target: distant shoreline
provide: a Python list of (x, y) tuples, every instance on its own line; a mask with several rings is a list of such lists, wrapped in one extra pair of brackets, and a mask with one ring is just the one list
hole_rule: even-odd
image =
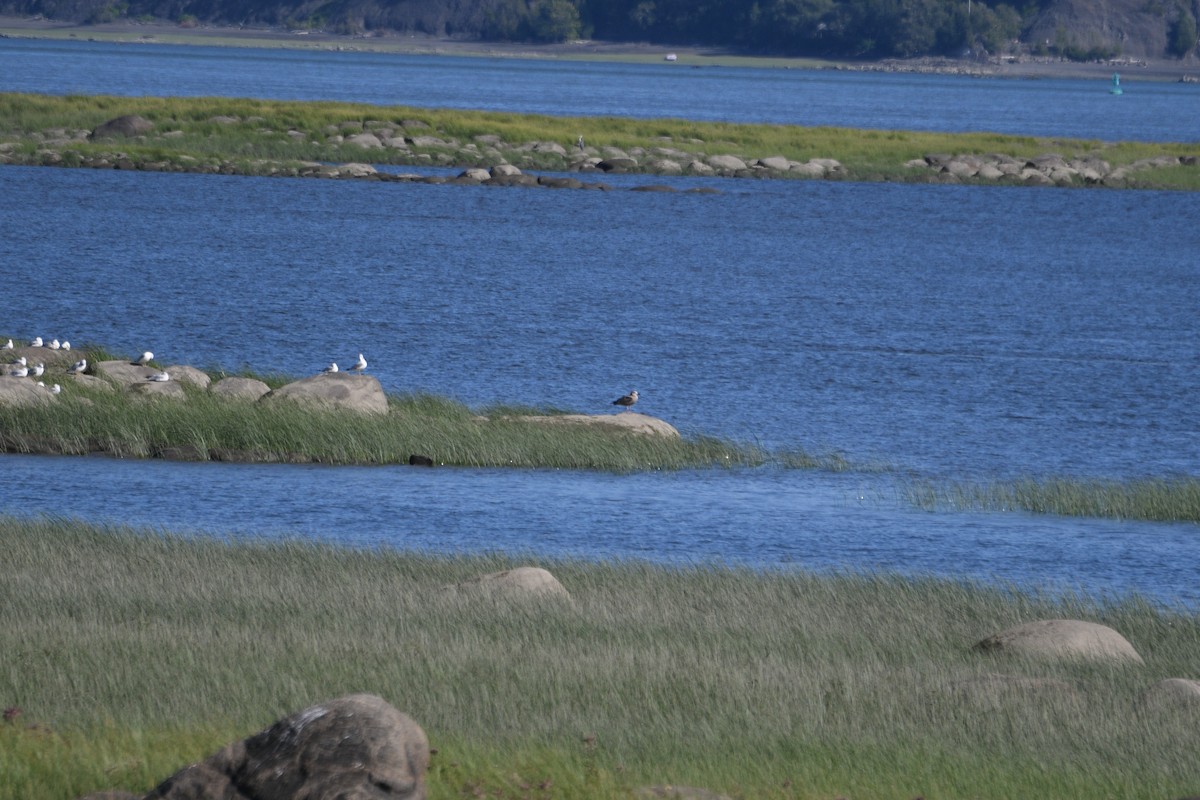
[[(461, 40), (411, 34), (342, 35), (264, 27), (198, 26), (191, 28), (160, 22), (122, 21), (91, 26), (45, 19), (0, 16), (0, 37), (39, 39), (78, 39), (131, 43), (283, 48), (305, 50), (387, 52), (400, 54), (663, 63), (672, 67), (752, 67), (877, 72), (953, 74), (984, 78), (1108, 80), (1115, 71), (1128, 81), (1200, 82), (1200, 63), (1195, 60), (1139, 59), (1113, 63), (1083, 63), (1044, 58), (1001, 63), (935, 57), (857, 61), (744, 55), (720, 48), (586, 40), (548, 45)], [(668, 54), (676, 57), (668, 63)]]

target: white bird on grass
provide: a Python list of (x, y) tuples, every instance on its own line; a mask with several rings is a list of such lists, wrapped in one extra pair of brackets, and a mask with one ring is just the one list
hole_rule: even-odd
[(61, 346), (59, 340), (54, 339), (49, 343), (48, 347), (53, 350), (58, 350)]
[(68, 351), (72, 348), (69, 341), (64, 340), (61, 345), (61, 349)]
[(7, 342), (2, 349), (9, 350), (14, 349), (14, 344), (12, 339), (10, 338)]
[(638, 392), (634, 390), (629, 393), (611, 402), (614, 405), (622, 406), (627, 410), (635, 404), (639, 400)]
[(367, 362), (362, 353), (359, 353), (357, 362), (350, 370), (359, 372), (364, 371), (367, 367)]
[(43, 347), (43, 339), (39, 336), (40, 337), (35, 337), (32, 341), (30, 345), (32, 347)]
[(40, 377), (44, 372), (45, 368), (43, 363), (40, 362), (31, 369), (33, 376)]
[(19, 378), (23, 378), (28, 376), (29, 371), (27, 367), (22, 366), (17, 368), (9, 372), (10, 376)]
[(56, 383), (50, 388), (50, 392), (55, 395), (60, 394), (61, 390), (61, 386)]
[(67, 371), (71, 373), (83, 373), (87, 367), (87, 359), (81, 359), (71, 366)]
[(154, 354), (150, 351), (146, 351), (141, 354), (141, 356), (133, 362), (136, 365), (144, 366), (154, 359)]
[(13, 363), (20, 366), (27, 366), (27, 361), (26, 357), (22, 356), (16, 359)]
[(322, 371), (324, 373), (337, 373), (339, 370), (338, 366), (336, 362), (333, 362)]
[(153, 382), (166, 382), (172, 379), (167, 371), (163, 370), (148, 377), (147, 380)]

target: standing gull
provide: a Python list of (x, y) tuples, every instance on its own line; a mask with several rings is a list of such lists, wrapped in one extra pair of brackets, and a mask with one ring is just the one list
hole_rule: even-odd
[(7, 342), (2, 349), (9, 350), (14, 349), (14, 344), (12, 339), (10, 338)]
[(146, 351), (141, 354), (141, 356), (133, 362), (135, 365), (144, 366), (148, 364), (154, 358), (154, 354), (150, 351)]
[(624, 407), (627, 410), (637, 402), (639, 398), (637, 390), (633, 390), (628, 394), (621, 397), (613, 401), (612, 404)]
[(350, 370), (358, 372), (364, 371), (367, 367), (367, 362), (362, 353), (359, 353), (357, 362), (355, 364)]

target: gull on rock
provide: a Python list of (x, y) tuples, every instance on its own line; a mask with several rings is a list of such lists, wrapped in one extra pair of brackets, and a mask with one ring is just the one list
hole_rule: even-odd
[(324, 373), (337, 373), (339, 370), (338, 366), (336, 362), (333, 362), (322, 371)]
[(58, 350), (61, 346), (59, 340), (54, 339), (49, 343), (48, 347), (53, 350)]
[(43, 341), (40, 336), (34, 338), (30, 344), (31, 347), (43, 347)]
[(32, 375), (36, 377), (40, 377), (44, 372), (45, 368), (43, 363), (39, 362), (39, 363), (31, 368)]
[(169, 373), (167, 371), (163, 370), (148, 377), (147, 380), (153, 382), (166, 382), (171, 380)]
[(21, 366), (9, 372), (10, 376), (20, 378), (27, 377), (29, 373), (29, 369), (25, 366)]
[(629, 393), (611, 402), (614, 405), (622, 406), (626, 409), (628, 409), (634, 405), (639, 399), (638, 392), (634, 390)]
[(85, 371), (87, 367), (87, 359), (81, 359), (71, 366), (67, 371), (71, 373), (81, 373)]
[(154, 359), (154, 354), (150, 351), (145, 351), (133, 362), (135, 365), (144, 366)]
[(19, 356), (13, 363), (22, 367), (27, 366), (27, 360), (25, 356)]
[(360, 372), (365, 370), (367, 367), (367, 362), (362, 353), (359, 353), (357, 362), (350, 370)]
[(72, 348), (69, 341), (64, 340), (61, 345), (61, 349), (68, 351)]

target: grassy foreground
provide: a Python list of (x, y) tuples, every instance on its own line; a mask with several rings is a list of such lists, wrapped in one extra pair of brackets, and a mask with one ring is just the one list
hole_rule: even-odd
[[(675, 569), (632, 562), (595, 563), (348, 550), (303, 543), (224, 542), (65, 522), (0, 519), (5, 575), (0, 584), (0, 705), (21, 713), (0, 726), (0, 800), (64, 800), (108, 787), (145, 791), (175, 771), (299, 708), (350, 692), (376, 692), (420, 722), (436, 750), (429, 779), (430, 797), (628, 797), (636, 787), (654, 784), (698, 785), (746, 798), (1174, 798), (1200, 789), (1195, 759), (1200, 737), (1194, 710), (1145, 707), (1138, 699), (1145, 688), (1163, 677), (1191, 677), (1200, 661), (1200, 617), (1130, 598), (1104, 604), (1085, 597), (1053, 598), (941, 580), (855, 575), (826, 576), (702, 566)], [(1020, 622), (1061, 616), (1102, 622), (1124, 634), (1147, 661), (1144, 666), (1119, 667), (1000, 658), (971, 650), (973, 642)], [(521, 602), (439, 593), (448, 584), (522, 563), (548, 567), (571, 593), (572, 601)], [(999, 673), (1064, 681), (1068, 691), (977, 694), (963, 690), (974, 679)]]
[[(592, 148), (614, 147), (626, 151), (670, 148), (698, 155), (735, 154), (747, 160), (780, 156), (797, 162), (834, 158), (845, 167), (840, 177), (856, 180), (930, 181), (930, 172), (905, 167), (906, 162), (933, 153), (984, 155), (1002, 154), (1023, 160), (1054, 152), (1068, 159), (1096, 157), (1118, 168), (1161, 156), (1196, 156), (1196, 145), (1052, 139), (981, 133), (958, 134), (699, 122), (673, 119), (644, 120), (614, 117), (556, 117), (508, 113), (374, 106), (362, 104), (239, 99), (40, 95), (0, 93), (0, 144), (13, 162), (78, 166), (88, 159), (126, 160), (137, 168), (197, 171), (232, 171), (245, 174), (280, 174), (302, 162), (368, 161), (378, 164), (440, 164), (460, 166), (490, 166), (496, 160), (476, 136), (513, 148), (537, 142), (556, 142), (569, 151), (581, 134)], [(1126, 182), (1127, 186), (1200, 190), (1200, 166), (1141, 167)], [(122, 115), (139, 115), (155, 124), (154, 133), (137, 139), (90, 141), (77, 135)], [(428, 135), (447, 143), (416, 145), (405, 149), (379, 148), (368, 150), (343, 142), (343, 136), (368, 130)], [(522, 151), (522, 167), (563, 168), (563, 158)]]

